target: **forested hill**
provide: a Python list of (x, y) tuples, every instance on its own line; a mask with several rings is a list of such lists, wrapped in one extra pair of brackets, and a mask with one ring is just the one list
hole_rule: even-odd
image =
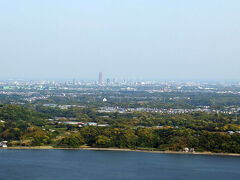
[[(36, 146), (49, 145), (59, 147), (77, 147), (82, 146), (99, 147), (138, 148), (143, 149), (181, 151), (186, 147), (193, 148), (197, 151), (223, 152), (240, 153), (240, 122), (234, 115), (228, 114), (206, 113), (200, 112), (185, 114), (164, 114), (156, 113), (136, 112), (124, 114), (116, 113), (99, 113), (96, 109), (75, 107), (63, 110), (58, 108), (54, 108), (38, 106), (34, 106), (24, 107), (16, 105), (0, 105), (0, 140), (7, 140), (9, 146)], [(93, 126), (85, 125), (89, 122), (94, 122), (99, 125), (103, 124), (108, 126)], [(70, 120), (75, 123), (68, 123)]]

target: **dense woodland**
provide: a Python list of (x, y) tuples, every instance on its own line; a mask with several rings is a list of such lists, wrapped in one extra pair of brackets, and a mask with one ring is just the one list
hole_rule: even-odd
[[(205, 113), (200, 112), (188, 114), (166, 114), (141, 112), (121, 114), (119, 113), (98, 113), (95, 108), (82, 108), (76, 107), (63, 110), (56, 108), (44, 107), (40, 105), (24, 107), (17, 105), (0, 105), (0, 140), (7, 140), (9, 146), (40, 146), (49, 145), (57, 147), (78, 147), (82, 146), (99, 147), (115, 147), (120, 148), (143, 149), (160, 150), (181, 151), (186, 147), (193, 148), (197, 151), (225, 152), (240, 153), (240, 133), (237, 132), (240, 130), (240, 120), (234, 115), (229, 114)], [(100, 124), (110, 124), (106, 127), (88, 126), (79, 127), (78, 125), (69, 125), (62, 123), (65, 120), (53, 121), (48, 120), (55, 117), (60, 117), (73, 118), (77, 121), (86, 122), (96, 122)], [(235, 133), (229, 133), (230, 130)]]

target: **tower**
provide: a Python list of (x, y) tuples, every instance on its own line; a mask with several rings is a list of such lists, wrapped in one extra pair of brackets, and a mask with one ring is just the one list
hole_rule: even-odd
[(99, 84), (104, 84), (104, 73), (103, 72), (99, 72)]

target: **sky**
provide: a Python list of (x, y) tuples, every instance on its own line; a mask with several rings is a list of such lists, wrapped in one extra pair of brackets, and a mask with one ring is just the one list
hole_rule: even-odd
[(104, 72), (106, 78), (119, 78), (145, 80), (240, 80), (240, 0), (234, 0), (105, 0), (10, 0), (0, 0), (0, 79), (15, 78), (22, 79), (97, 79), (100, 71)]

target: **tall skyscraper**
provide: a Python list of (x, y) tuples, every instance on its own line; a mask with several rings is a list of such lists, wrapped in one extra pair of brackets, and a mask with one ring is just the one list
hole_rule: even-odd
[(104, 84), (104, 73), (103, 72), (99, 72), (99, 84)]

